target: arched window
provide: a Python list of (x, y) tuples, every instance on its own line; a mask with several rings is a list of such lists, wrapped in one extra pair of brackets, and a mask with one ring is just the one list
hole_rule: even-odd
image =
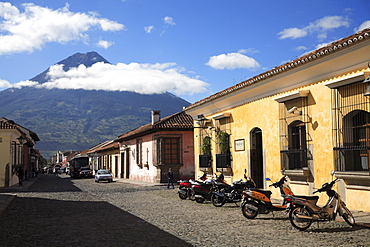
[[(280, 148), (282, 167), (283, 170), (307, 170), (308, 164), (308, 135), (307, 127), (308, 119), (308, 102), (307, 97), (299, 97), (299, 98), (288, 100), (281, 103), (279, 108), (280, 136), (280, 140), (281, 150)], [(303, 173), (304, 176), (307, 176)]]
[(339, 167), (341, 167), (341, 170), (348, 171), (364, 171), (369, 170), (369, 163), (370, 141), (370, 113), (362, 110), (354, 110), (346, 115), (343, 119), (343, 127), (342, 131), (343, 135), (343, 143), (342, 143), (334, 149), (337, 151)]
[(370, 99), (364, 95), (367, 85), (361, 81), (336, 88), (333, 91), (333, 123), (334, 149), (336, 169), (343, 172), (369, 171), (370, 165)]
[(301, 121), (298, 120), (291, 123), (288, 127), (288, 149), (285, 153), (286, 157), (286, 164), (289, 170), (302, 169), (303, 167), (307, 167), (307, 152), (306, 129), (306, 125)]

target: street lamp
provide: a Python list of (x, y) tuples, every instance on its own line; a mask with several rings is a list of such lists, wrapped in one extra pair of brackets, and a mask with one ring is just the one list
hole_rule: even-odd
[(27, 143), (27, 138), (21, 135), (21, 136), (17, 138), (18, 141), (20, 145), (23, 145)]
[(198, 114), (197, 122), (200, 126), (200, 128), (204, 128), (205, 124), (208, 120), (209, 119), (205, 118), (203, 114), (199, 115)]

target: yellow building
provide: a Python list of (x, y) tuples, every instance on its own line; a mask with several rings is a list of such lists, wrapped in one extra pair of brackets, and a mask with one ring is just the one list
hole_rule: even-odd
[(36, 133), (23, 127), (11, 120), (4, 118), (0, 118), (0, 187), (9, 187), (18, 184), (18, 172), (21, 168), (23, 172), (22, 180), (32, 175), (32, 169), (40, 168), (39, 165), (39, 156), (38, 151), (34, 149), (36, 142), (40, 140)]
[[(192, 104), (185, 108), (185, 112), (193, 117), (195, 125), (195, 152), (197, 177), (203, 171), (212, 174), (222, 171), (229, 182), (243, 178), (244, 171), (255, 180), (259, 188), (268, 188), (269, 182), (265, 181), (266, 176), (276, 181), (283, 175), (289, 175), (291, 188), (295, 194), (310, 194), (324, 183), (331, 181), (330, 171), (335, 170), (335, 176), (341, 179), (336, 188), (351, 210), (370, 211), (370, 128), (370, 29), (366, 29), (355, 34), (332, 43), (285, 64), (272, 69)], [(319, 203), (324, 203), (328, 198), (322, 194)], [(273, 191), (273, 197), (280, 198), (279, 191)]]

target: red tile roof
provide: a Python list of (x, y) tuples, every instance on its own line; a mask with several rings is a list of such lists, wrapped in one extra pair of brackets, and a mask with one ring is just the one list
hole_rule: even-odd
[(254, 77), (219, 92), (185, 107), (185, 111), (196, 107), (233, 92), (264, 80), (266, 79), (280, 74), (291, 70), (300, 66), (306, 63), (312, 62), (317, 60), (328, 55), (344, 49), (351, 46), (352, 44), (360, 42), (370, 38), (370, 28), (368, 28), (347, 37), (331, 43), (323, 47), (308, 53), (296, 59), (267, 71)]
[(158, 131), (165, 130), (193, 130), (193, 121), (192, 117), (184, 112), (180, 112), (173, 115), (164, 118), (153, 124), (151, 123), (144, 125), (126, 133), (118, 137), (115, 141), (122, 141), (131, 139), (136, 137), (141, 136)]
[(22, 129), (29, 131), (29, 135), (31, 136), (34, 141), (40, 141), (40, 140), (37, 134), (34, 132), (18, 124), (17, 124), (12, 120), (10, 120), (4, 117), (0, 118), (0, 129), (17, 129), (22, 133), (23, 133)]
[(119, 143), (114, 140), (109, 140), (102, 143), (96, 145), (85, 150), (80, 153), (83, 154), (92, 154), (92, 153), (105, 151), (117, 149), (119, 148)]

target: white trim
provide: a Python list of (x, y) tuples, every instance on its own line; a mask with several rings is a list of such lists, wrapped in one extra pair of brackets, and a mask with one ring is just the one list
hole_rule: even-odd
[(282, 103), (287, 101), (290, 100), (302, 97), (307, 97), (310, 91), (308, 90), (298, 90), (300, 91), (295, 91), (291, 93), (280, 96), (273, 99), (274, 100), (278, 102), (278, 103)]
[(212, 119), (217, 120), (224, 118), (226, 118), (230, 117), (230, 113), (228, 112), (224, 112), (226, 113), (222, 113), (211, 116)]
[(359, 72), (361, 73), (354, 74), (347, 76), (335, 79), (328, 82), (322, 84), (332, 89), (335, 88), (353, 83), (365, 79), (364, 72)]

